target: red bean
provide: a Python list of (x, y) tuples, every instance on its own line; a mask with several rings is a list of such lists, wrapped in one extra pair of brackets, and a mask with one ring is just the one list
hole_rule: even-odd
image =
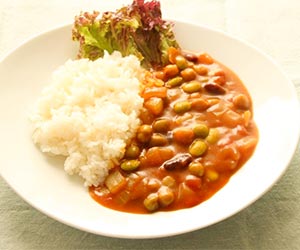
[(222, 95), (226, 93), (226, 92), (225, 88), (224, 88), (218, 84), (214, 83), (208, 83), (204, 84), (204, 89), (213, 94), (220, 95)]
[(181, 169), (188, 167), (189, 164), (192, 160), (192, 158), (190, 154), (186, 153), (182, 154), (178, 154), (171, 159), (167, 161), (163, 164), (163, 166), (166, 170), (170, 170)]
[(198, 61), (198, 58), (196, 54), (190, 53), (184, 53), (183, 56), (189, 61), (194, 62), (194, 63)]

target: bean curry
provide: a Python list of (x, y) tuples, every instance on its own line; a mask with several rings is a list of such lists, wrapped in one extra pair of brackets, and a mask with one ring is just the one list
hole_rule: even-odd
[(226, 184), (234, 173), (250, 158), (254, 151), (258, 140), (258, 130), (252, 118), (252, 104), (251, 99), (245, 87), (241, 81), (233, 72), (206, 53), (193, 53), (171, 48), (169, 52), (169, 64), (163, 68), (147, 72), (140, 95), (144, 98), (144, 107), (140, 114), (141, 124), (134, 139), (128, 145), (123, 159), (109, 174), (104, 184), (97, 187), (90, 187), (90, 194), (95, 200), (104, 206), (121, 211), (135, 213), (148, 213), (158, 211), (169, 211), (192, 207), (199, 204), (208, 199)]

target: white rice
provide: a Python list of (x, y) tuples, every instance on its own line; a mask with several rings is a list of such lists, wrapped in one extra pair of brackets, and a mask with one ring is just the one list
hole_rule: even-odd
[(133, 56), (123, 57), (119, 52), (115, 52), (111, 55), (107, 54), (102, 58), (95, 61), (86, 59), (70, 60), (60, 67), (53, 73), (52, 82), (43, 91), (41, 96), (38, 100), (31, 118), (34, 127), (33, 140), (40, 148), (42, 152), (66, 156), (64, 168), (69, 175), (78, 174), (85, 180), (85, 186), (97, 185), (103, 182), (109, 171), (123, 156), (126, 144), (134, 135), (140, 123), (138, 116), (144, 100), (139, 95), (140, 80), (143, 71), (137, 58)]

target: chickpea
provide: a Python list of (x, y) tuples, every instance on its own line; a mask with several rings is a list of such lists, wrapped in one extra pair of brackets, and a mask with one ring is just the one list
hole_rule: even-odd
[(196, 64), (195, 66), (194, 64), (194, 69), (197, 73), (198, 74), (203, 76), (208, 74), (208, 70), (207, 67), (204, 66), (200, 64)]
[(187, 68), (183, 70), (182, 70), (180, 74), (181, 74), (181, 75), (185, 81), (190, 81), (195, 79), (197, 75), (195, 71), (193, 71), (195, 70), (191, 68)]
[(141, 108), (139, 119), (140, 118), (143, 124), (151, 124), (155, 118), (155, 117), (147, 108), (143, 107), (142, 106), (142, 110)]
[(166, 68), (163, 69), (163, 73), (164, 72), (166, 77), (168, 78), (175, 77), (179, 72), (179, 70), (176, 64), (170, 64), (164, 67)]
[(152, 211), (153, 211), (157, 210), (159, 206), (158, 199), (158, 194), (156, 193), (150, 193), (146, 198), (143, 203), (146, 209), (151, 212)]
[(219, 132), (217, 128), (211, 128), (209, 131), (209, 133), (207, 137), (206, 136), (206, 140), (209, 144), (213, 144), (216, 143), (219, 139)]
[(185, 56), (179, 55), (175, 57), (175, 62), (177, 66), (180, 70), (182, 70), (188, 67), (188, 63), (186, 59), (183, 57)]
[(241, 109), (246, 110), (250, 108), (250, 102), (247, 96), (243, 94), (240, 94), (238, 95), (233, 98), (233, 102), (234, 106), (238, 108), (239, 109)]
[(205, 138), (208, 136), (209, 132), (209, 127), (208, 129), (207, 125), (203, 124), (198, 124), (194, 126), (193, 130), (194, 134), (198, 137)]
[(167, 119), (160, 119), (156, 120), (153, 124), (153, 130), (156, 132), (165, 133), (169, 131), (171, 125), (171, 121)]
[(198, 63), (207, 64), (212, 64), (214, 62), (213, 58), (209, 55), (205, 53), (201, 54), (198, 56)]
[(154, 133), (151, 138), (150, 141), (150, 145), (151, 147), (156, 146), (164, 146), (168, 144), (168, 141), (166, 137), (158, 133)]
[(152, 127), (149, 125), (143, 124), (145, 125), (140, 126), (137, 133), (137, 138), (140, 142), (144, 143), (149, 142), (150, 138), (151, 140), (152, 132)]
[(192, 174), (196, 176), (201, 176), (199, 177), (203, 176), (204, 172), (204, 166), (199, 162), (191, 162), (188, 167), (189, 172)]
[(133, 144), (132, 144), (126, 149), (125, 156), (127, 158), (132, 158), (130, 159), (138, 158), (138, 157), (140, 154), (140, 149), (137, 145)]
[(202, 98), (196, 98), (192, 100), (191, 101), (191, 108), (197, 111), (200, 111), (201, 112), (205, 110), (209, 107), (209, 102), (206, 100)]
[(164, 186), (173, 187), (175, 186), (176, 182), (174, 178), (168, 175), (169, 176), (164, 177), (162, 181), (162, 183)]
[(189, 152), (192, 156), (197, 157), (198, 157), (202, 155), (206, 152), (207, 148), (207, 146), (205, 142), (201, 140), (197, 139), (190, 145), (189, 150)]
[(173, 202), (175, 197), (174, 193), (169, 187), (163, 186), (158, 190), (158, 198), (159, 204), (164, 207), (165, 207), (169, 205)]

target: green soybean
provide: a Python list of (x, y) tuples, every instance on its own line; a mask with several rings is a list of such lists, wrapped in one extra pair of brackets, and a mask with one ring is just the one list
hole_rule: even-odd
[(176, 87), (180, 85), (181, 85), (181, 84), (183, 80), (183, 78), (178, 76), (173, 78), (172, 78), (166, 82), (166, 86), (169, 87)]
[(191, 108), (191, 103), (187, 101), (180, 101), (176, 103), (175, 104), (173, 108), (176, 113), (181, 114), (186, 112), (190, 110)]
[(138, 160), (124, 160), (126, 161), (122, 162), (120, 167), (125, 171), (132, 171), (136, 169), (140, 166), (140, 161)]
[(160, 119), (156, 120), (153, 124), (153, 130), (156, 132), (165, 133), (169, 131), (171, 125), (171, 121), (167, 119)]
[(194, 81), (189, 82), (183, 85), (182, 88), (184, 91), (184, 92), (188, 93), (192, 93), (197, 92), (201, 90), (201, 83), (198, 81), (194, 80)]

